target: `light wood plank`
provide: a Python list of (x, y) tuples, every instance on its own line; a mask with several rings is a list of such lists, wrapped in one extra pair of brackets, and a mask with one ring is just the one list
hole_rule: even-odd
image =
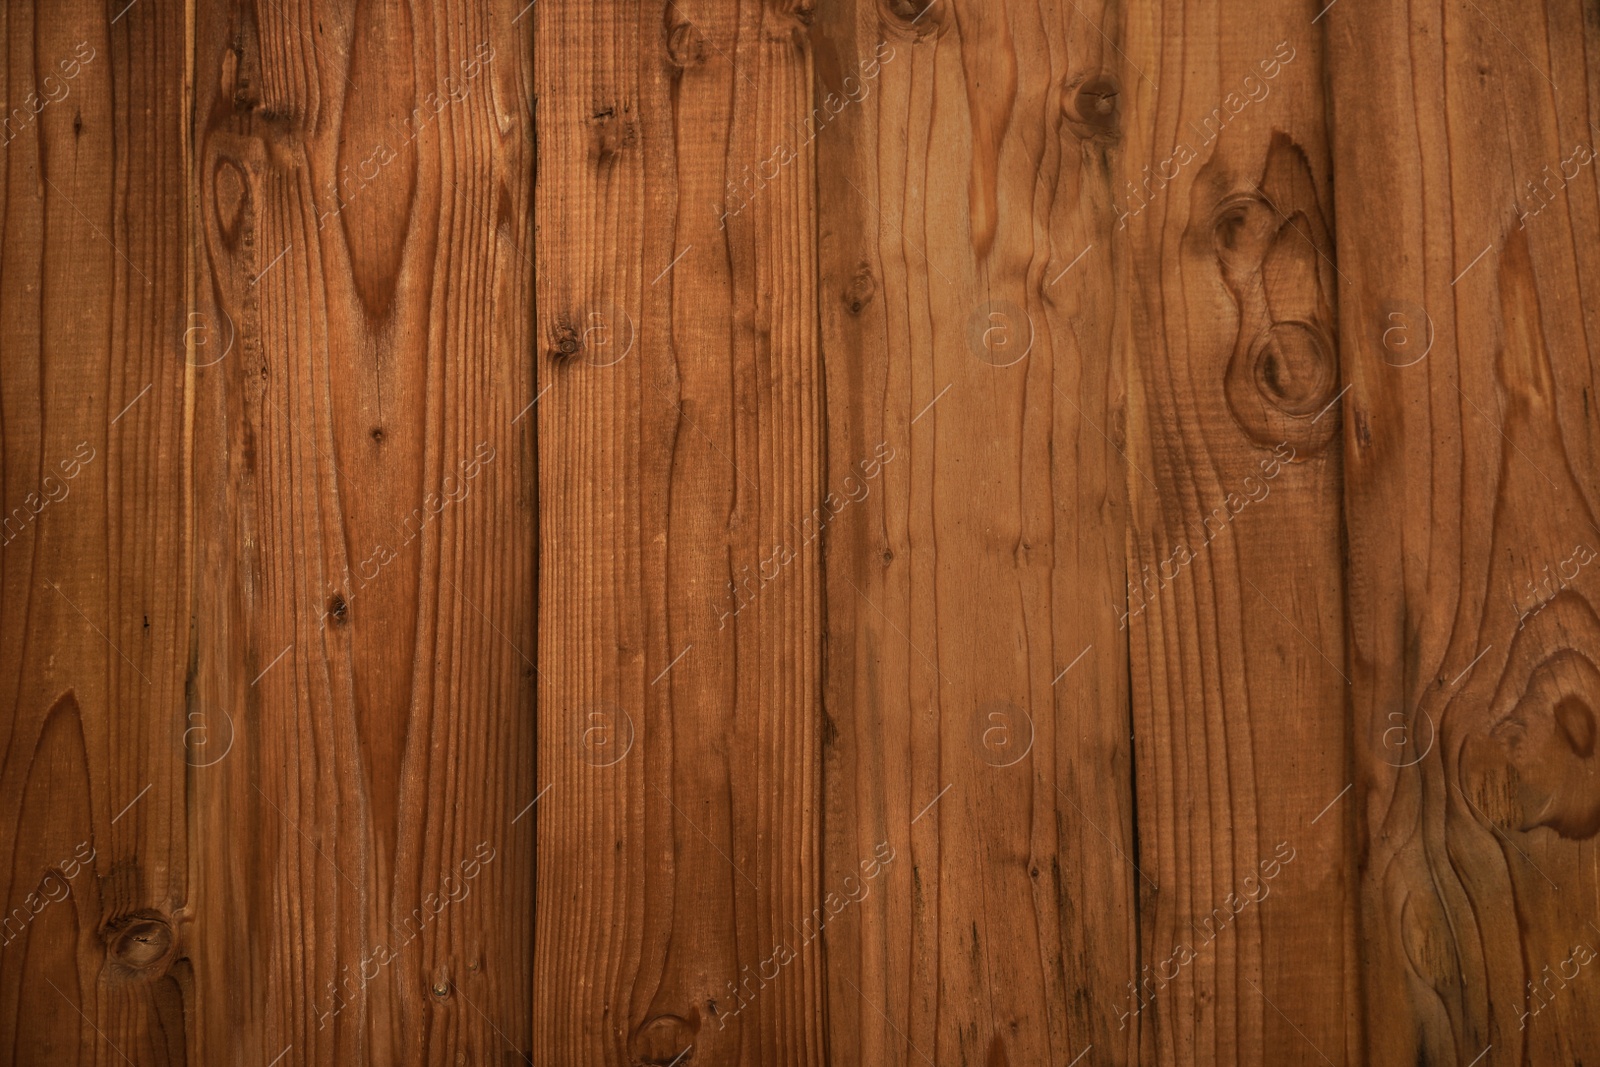
[(942, 2), (925, 5), (840, 4), (819, 16), (819, 102), (830, 92), (851, 101), (817, 133), (831, 491), (844, 503), (828, 519), (827, 853), (823, 889), (846, 896), (853, 880), (867, 891), (827, 925), (830, 1036), (835, 1063), (1132, 1063), (1133, 1032), (1118, 1030), (1106, 998), (1136, 970), (1135, 881), (1126, 645), (1111, 607), (1121, 585), (1126, 496), (1119, 444), (1123, 385), (1113, 352), (1112, 179), (1121, 133), (1120, 60), (1101, 31), (1117, 18), (1098, 5)]

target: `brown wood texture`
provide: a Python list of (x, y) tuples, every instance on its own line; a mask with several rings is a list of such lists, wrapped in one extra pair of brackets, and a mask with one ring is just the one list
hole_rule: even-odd
[[(1345, 346), (1348, 574), (1367, 1044), (1370, 1062), (1580, 1063), (1600, 1056), (1600, 986), (1590, 972), (1600, 940), (1594, 840), (1600, 824), (1594, 749), (1600, 646), (1591, 563), (1597, 550), (1594, 308), (1599, 210), (1593, 173), (1596, 21), (1593, 7), (1558, 2), (1535, 9), (1477, 0), (1458, 9), (1407, 5), (1329, 20)], [(1357, 54), (1367, 74), (1349, 73)], [(1371, 121), (1401, 112), (1406, 122)]]
[(0, 1064), (650, 1065), (1579, 1064), (1600, 1058), (1597, 731), (1600, 418), (1595, 412), (1600, 18), (1583, 2), (1113, 0), (210, 0), (5, 1), (0, 28)]
[(1110, 47), (1095, 29), (1105, 10), (1006, 3), (883, 8), (866, 2), (837, 5), (813, 31), (831, 44), (819, 65), (818, 98), (850, 101), (817, 134), (823, 260), (822, 316), (828, 372), (828, 489), (841, 504), (828, 518), (826, 889), (841, 893), (886, 856), (883, 872), (827, 927), (830, 1031), (836, 1063), (1067, 1063), (1094, 1046), (1103, 1062), (1130, 1062), (1136, 1050), (1103, 1001), (1136, 972), (1136, 883), (1126, 647), (1110, 605), (1120, 596), (1126, 503), (1122, 458), (1109, 432), (1122, 405), (1114, 352), (1110, 161), (1115, 153), (1115, 108), (1102, 112)]
[[(189, 714), (232, 713), (233, 752), (195, 758), (189, 793), (194, 879), (189, 911), (197, 979), (193, 1026), (198, 1062), (246, 1061), (245, 1048), (306, 1063), (503, 1063), (530, 1050), (532, 826), (517, 816), (533, 798), (533, 532), (536, 522), (531, 425), (516, 418), (529, 402), (531, 103), (526, 37), (508, 6), (375, 4), (340, 11), (247, 5), (209, 5), (194, 24), (195, 324), (207, 330), (192, 379), (195, 524), (209, 535), (199, 553)], [(224, 724), (208, 720), (207, 753)]]
[(1127, 416), (1129, 508), (1127, 622), (1142, 868), (1152, 881), (1142, 899), (1140, 978), (1115, 1009), (1136, 1019), (1142, 1060), (1185, 1063), (1347, 1062), (1356, 1037), (1352, 875), (1346, 865), (1348, 803), (1329, 809), (1349, 784), (1341, 569), (1337, 301), (1321, 40), (1305, 7), (1247, 1), (1173, 6), (1129, 24), (1127, 144), (1116, 210), (1129, 300), (1121, 343), (1130, 383)]
[(189, 1063), (185, 1006), (193, 987), (192, 967), (171, 961), (189, 888), (182, 733), (193, 555), (184, 520), (186, 367), (178, 345), (185, 286), (184, 38), (182, 12), (154, 8), (139, 22), (112, 27), (86, 3), (67, 10), (8, 4), (4, 16), (7, 113), (0, 159), (5, 201), (0, 221), (0, 334), (5, 368), (0, 390), (1, 485), (5, 510), (0, 582), (5, 622), (0, 690), (6, 724), (0, 798), (6, 829), (3, 946), (0, 956), (0, 1059), (16, 1063), (106, 1062), (115, 1048), (145, 1064)]
[(821, 905), (819, 827), (821, 605), (820, 550), (792, 532), (819, 497), (822, 457), (814, 192), (808, 151), (746, 203), (726, 202), (737, 169), (757, 166), (811, 105), (812, 67), (803, 20), (785, 5), (737, 6), (703, 0), (543, 5), (534, 10), (541, 162), (537, 194), (540, 525), (539, 886), (533, 1010), (536, 1061), (556, 1063), (822, 1063), (825, 1057), (820, 951), (791, 945), (808, 914)]

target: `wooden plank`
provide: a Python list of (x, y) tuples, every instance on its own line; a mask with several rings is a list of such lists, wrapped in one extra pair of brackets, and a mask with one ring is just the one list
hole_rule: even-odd
[(818, 13), (818, 101), (828, 119), (817, 132), (830, 493), (816, 524), (828, 545), (826, 890), (851, 902), (827, 922), (830, 1049), (836, 1063), (1133, 1063), (1133, 1031), (1119, 1030), (1106, 998), (1138, 968), (1126, 644), (1111, 606), (1122, 585), (1126, 493), (1119, 449), (1122, 379), (1113, 355), (1112, 174), (1121, 132), (1119, 85), (1128, 76), (1109, 39), (1118, 18), (1099, 4), (839, 4)]
[(185, 369), (181, 348), (185, 185), (183, 122), (184, 20), (181, 7), (153, 4), (117, 20), (105, 4), (12, 4), (0, 11), (4, 124), (0, 134), (0, 365), (0, 603), (4, 603), (0, 650), (0, 812), (4, 918), (0, 928), (0, 1059), (16, 1063), (186, 1063), (184, 1004), (192, 979), (181, 948), (187, 850), (181, 727), (192, 556), (185, 534)]
[(1347, 871), (1348, 768), (1339, 513), (1341, 483), (1330, 174), (1317, 6), (1210, 0), (1145, 10), (1127, 23), (1128, 137), (1116, 211), (1126, 271), (1130, 523), (1126, 612), (1131, 653), (1141, 866), (1153, 883), (1141, 900), (1140, 970), (1113, 1008), (1139, 1030), (1142, 1061), (1170, 1063), (1346, 1062), (1358, 1057), (1352, 889)]
[(1327, 18), (1333, 81), (1344, 373), (1350, 389), (1345, 430), (1352, 650), (1368, 1051), (1371, 1062), (1579, 1063), (1600, 1057), (1600, 982), (1589, 976), (1600, 945), (1596, 876), (1595, 708), (1600, 705), (1600, 632), (1595, 615), (1597, 425), (1593, 407), (1600, 210), (1593, 173), (1596, 26), (1592, 6), (1562, 0), (1538, 7), (1480, 0), (1464, 5), (1334, 9)]
[(545, 1), (535, 7), (540, 157), (537, 196), (540, 550), (539, 881), (533, 1013), (539, 1063), (821, 1063), (823, 1052), (820, 953), (793, 943), (820, 901), (818, 848), (820, 551), (790, 533), (820, 497), (821, 458), (811, 153), (777, 162), (771, 149), (811, 108), (811, 62), (799, 5)]
[(529, 186), (532, 88), (518, 4), (202, 5), (195, 31), (193, 358), (197, 584), (189, 712), (209, 729), (192, 774), (194, 1063), (517, 1063), (530, 1049), (532, 822), (517, 817), (533, 797), (533, 462), (530, 428), (516, 418), (531, 400)]

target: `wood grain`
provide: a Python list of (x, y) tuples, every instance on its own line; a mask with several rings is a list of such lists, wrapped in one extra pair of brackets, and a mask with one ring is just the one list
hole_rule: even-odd
[[(1594, 870), (1597, 821), (1593, 744), (1600, 647), (1594, 604), (1597, 445), (1593, 409), (1597, 199), (1593, 175), (1594, 9), (1560, 1), (1534, 9), (1477, 0), (1437, 9), (1405, 4), (1353, 18), (1337, 9), (1328, 17), (1339, 200), (1343, 364), (1350, 390), (1344, 443), (1350, 548), (1349, 595), (1356, 742), (1368, 1055), (1372, 1062), (1582, 1063), (1600, 1056), (1600, 986), (1588, 965), (1600, 943)], [(1385, 743), (1406, 739), (1416, 755), (1397, 761)]]
[[(528, 364), (531, 269), (528, 213), (531, 107), (525, 38), (511, 5), (265, 5), (206, 6), (195, 24), (195, 180), (192, 362), (195, 523), (200, 537), (189, 711), (210, 729), (190, 777), (195, 1063), (520, 1063), (530, 1048), (532, 826), (517, 816), (532, 799), (533, 531), (536, 522), (530, 426), (515, 419), (533, 398)], [(226, 725), (232, 750), (215, 753)]]
[(11, 1), (0, 5), (0, 977), (0, 1064), (467, 1065), (1579, 1064), (1600, 1059), (1597, 719), (1600, 702), (1600, 424), (1595, 405), (1600, 18), (1580, 0), (1455, 2), (813, 0), (225, 0)]
[(4, 916), (0, 941), (0, 1060), (9, 1063), (188, 1063), (184, 1002), (193, 980), (180, 946), (181, 913), (188, 896), (182, 724), (193, 556), (186, 534), (182, 329), (185, 178), (183, 123), (184, 28), (181, 9), (157, 5), (114, 23), (103, 4), (12, 5), (1, 12), (6, 113), (0, 157), (0, 361), (0, 499), (5, 512), (0, 547), (0, 710), (4, 731), (0, 797)]
[(1117, 1007), (1139, 1031), (1141, 1061), (1169, 1063), (1346, 1062), (1358, 1056), (1352, 879), (1347, 864), (1348, 772), (1340, 538), (1340, 470), (1335, 257), (1321, 49), (1315, 6), (1230, 2), (1166, 5), (1128, 22), (1129, 134), (1116, 211), (1129, 299), (1122, 341), (1130, 382), (1127, 424), (1130, 510), (1126, 595), (1141, 864), (1153, 883), (1140, 898), (1140, 973)]
[(1137, 1049), (1110, 1012), (1107, 997), (1136, 971), (1136, 876), (1125, 645), (1110, 607), (1121, 583), (1125, 513), (1124, 464), (1112, 435), (1121, 418), (1121, 377), (1113, 353), (1112, 180), (1120, 131), (1119, 62), (1099, 24), (1117, 18), (1097, 5), (841, 4), (818, 19), (819, 87), (854, 100), (817, 134), (830, 490), (848, 503), (828, 519), (826, 889), (839, 891), (887, 855), (881, 875), (827, 928), (830, 1049), (838, 1063), (1006, 1063), (1133, 1062)]
[(823, 1063), (821, 953), (796, 941), (819, 906), (820, 550), (792, 532), (820, 498), (821, 448), (813, 187), (809, 149), (781, 161), (771, 153), (811, 109), (812, 64), (800, 6), (675, 0), (670, 3), (542, 4), (536, 9), (541, 167), (537, 184), (539, 439), (541, 521), (539, 882), (534, 1006), (535, 1060), (550, 1063)]

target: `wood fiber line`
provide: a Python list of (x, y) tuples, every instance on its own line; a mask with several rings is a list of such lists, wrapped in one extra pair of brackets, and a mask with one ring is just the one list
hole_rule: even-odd
[(780, 162), (768, 154), (811, 109), (812, 70), (802, 8), (781, 3), (639, 2), (597, 4), (552, 0), (535, 8), (540, 166), (536, 193), (541, 554), (537, 943), (533, 1003), (536, 1061), (554, 1063), (823, 1063), (821, 946), (801, 946), (798, 933), (819, 905), (820, 546), (792, 532), (822, 495), (813, 158), (805, 148)]
[(0, 1062), (185, 1064), (188, 1058), (183, 1004), (194, 982), (181, 948), (181, 916), (187, 895), (182, 718), (192, 552), (186, 539), (183, 328), (185, 175), (183, 121), (184, 26), (181, 6), (157, 5), (114, 23), (105, 4), (6, 4), (0, 14), (5, 114), (0, 136), (0, 528), (0, 857)]
[(1118, 1029), (1106, 999), (1137, 970), (1135, 880), (1125, 636), (1118, 631), (1126, 499), (1119, 443), (1123, 386), (1113, 353), (1112, 180), (1120, 150), (1122, 64), (1099, 29), (1117, 19), (1099, 5), (862, 2), (819, 9), (817, 102), (831, 116), (817, 133), (822, 312), (827, 374), (828, 494), (816, 522), (828, 547), (824, 891), (849, 901), (826, 925), (830, 1051), (837, 1064), (1134, 1062), (1134, 1034)]
[(531, 426), (517, 417), (531, 400), (530, 105), (527, 35), (513, 5), (373, 3), (343, 7), (282, 3), (203, 6), (194, 33), (194, 271), (190, 331), (197, 564), (189, 718), (207, 728), (189, 774), (193, 887), (187, 949), (196, 971), (193, 1063), (522, 1063), (530, 1047), (533, 820), (517, 818), (533, 797), (533, 491)]
[(1600, 216), (1594, 173), (1597, 26), (1593, 6), (1562, 1), (1533, 7), (1478, 0), (1466, 6), (1405, 5), (1328, 15), (1339, 226), (1344, 377), (1350, 386), (1344, 440), (1350, 537), (1349, 588), (1367, 1045), (1370, 1062), (1580, 1063), (1600, 1057), (1596, 852), (1600, 807), (1594, 740), (1600, 693), (1600, 620), (1596, 620), (1597, 484), (1594, 335), (1600, 258), (1593, 239)]
[(1357, 1060), (1352, 886), (1347, 860), (1348, 770), (1340, 540), (1340, 453), (1332, 207), (1318, 7), (1225, 0), (1140, 10), (1126, 24), (1128, 142), (1115, 207), (1127, 302), (1122, 347), (1129, 374), (1128, 439), (1130, 512), (1125, 619), (1130, 647), (1142, 883), (1140, 973), (1117, 992), (1118, 1023), (1138, 1028), (1142, 1062), (1266, 1064)]

